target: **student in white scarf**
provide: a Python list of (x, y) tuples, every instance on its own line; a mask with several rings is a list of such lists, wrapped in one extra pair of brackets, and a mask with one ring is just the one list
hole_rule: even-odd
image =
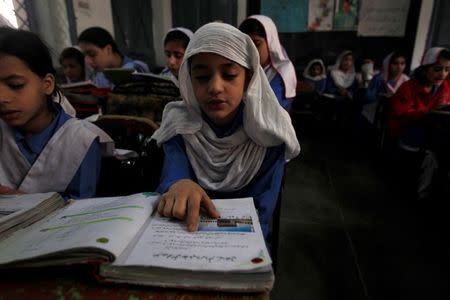
[(165, 157), (161, 181), (157, 191), (163, 194), (157, 210), (163, 215), (187, 220), (188, 231), (197, 230), (200, 206), (204, 207), (210, 216), (219, 217), (209, 198), (254, 197), (264, 233), (268, 233), (268, 225), (273, 212), (281, 185), (285, 161), (293, 158), (299, 154), (300, 147), (288, 113), (280, 107), (260, 64), (258, 51), (249, 37), (230, 25), (218, 23), (210, 23), (197, 30), (189, 44), (179, 73), (180, 89), (183, 101), (169, 103), (164, 110), (161, 127), (152, 135), (159, 145), (163, 145)]
[(331, 68), (330, 75), (327, 81), (326, 93), (335, 95), (337, 100), (352, 99), (354, 92), (358, 89), (359, 84), (356, 78), (356, 74), (354, 64), (354, 60), (353, 53), (348, 50), (344, 51), (337, 57), (335, 65)]
[(178, 86), (178, 75), (179, 71), (184, 55), (186, 49), (193, 34), (192, 30), (182, 27), (177, 27), (169, 30), (165, 36), (163, 41), (165, 58), (166, 60), (166, 66), (161, 73), (161, 75), (171, 78)]
[(260, 63), (266, 74), (272, 88), (281, 106), (288, 110), (292, 100), (296, 95), (296, 89), (297, 81), (295, 69), (286, 52), (280, 42), (276, 26), (273, 21), (269, 17), (262, 15), (252, 15), (242, 22), (238, 29), (250, 36), (257, 48), (260, 56)]

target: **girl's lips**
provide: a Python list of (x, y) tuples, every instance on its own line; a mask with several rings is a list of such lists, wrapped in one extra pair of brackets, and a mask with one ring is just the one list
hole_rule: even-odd
[(208, 103), (208, 107), (213, 110), (218, 110), (223, 109), (224, 105), (225, 107), (226, 102), (221, 100), (213, 100)]
[(11, 121), (19, 118), (20, 116), (20, 111), (4, 111), (0, 113), (0, 114), (4, 120), (9, 121)]

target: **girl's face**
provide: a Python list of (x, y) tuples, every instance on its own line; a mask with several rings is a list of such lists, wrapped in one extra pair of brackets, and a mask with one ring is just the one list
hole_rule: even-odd
[(316, 63), (312, 65), (310, 69), (310, 75), (314, 77), (317, 76), (321, 75), (322, 73), (322, 66), (320, 64)]
[(209, 53), (201, 53), (192, 57), (191, 62), (191, 79), (194, 93), (201, 109), (214, 123), (220, 126), (225, 126), (231, 123), (236, 114), (246, 88), (246, 69), (238, 64), (220, 55)]
[(397, 57), (391, 62), (390, 66), (390, 70), (389, 75), (395, 78), (396, 77), (404, 72), (406, 65), (406, 61), (404, 57), (400, 56), (401, 57)]
[(52, 74), (48, 74), (43, 78), (32, 72), (24, 62), (15, 56), (5, 55), (0, 55), (0, 118), (11, 126), (17, 128), (25, 133), (31, 134), (40, 132), (47, 127), (51, 120), (52, 116), (47, 103), (47, 96), (51, 95), (55, 87), (55, 79)]
[(173, 41), (168, 41), (165, 45), (164, 49), (166, 64), (174, 76), (178, 78), (178, 75), (181, 64), (184, 56), (185, 50), (183, 42), (179, 40), (171, 40)]
[(350, 54), (346, 54), (342, 59), (340, 65), (340, 69), (345, 72), (346, 72), (350, 71), (353, 66), (353, 56)]
[(260, 59), (260, 64), (262, 67), (266, 67), (266, 66), (271, 63), (269, 50), (267, 40), (263, 37), (259, 35), (253, 34), (249, 34), (249, 35), (256, 47), (259, 53)]
[(447, 78), (449, 74), (450, 70), (450, 60), (439, 58), (439, 60), (434, 64), (428, 68), (426, 75), (427, 79), (430, 84), (434, 84), (439, 85), (443, 83)]
[(69, 79), (70, 82), (76, 82), (83, 81), (85, 76), (84, 71), (84, 67), (80, 65), (77, 59), (73, 58), (69, 57), (71, 58), (64, 58), (61, 64), (63, 68), (63, 72), (65, 76)]
[(103, 49), (91, 43), (81, 42), (80, 41), (79, 46), (81, 50), (85, 56), (85, 61), (96, 71), (102, 71), (106, 68), (111, 67), (111, 61), (113, 56), (112, 45), (106, 45)]

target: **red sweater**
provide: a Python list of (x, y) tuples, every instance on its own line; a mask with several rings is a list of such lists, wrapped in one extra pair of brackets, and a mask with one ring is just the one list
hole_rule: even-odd
[(403, 83), (391, 99), (391, 106), (389, 114), (388, 123), (389, 128), (393, 137), (399, 137), (404, 131), (415, 123), (421, 120), (428, 111), (439, 105), (450, 103), (450, 84), (448, 79), (443, 82), (438, 89), (438, 91), (433, 95), (425, 90), (425, 86), (415, 79), (412, 79), (404, 83)]

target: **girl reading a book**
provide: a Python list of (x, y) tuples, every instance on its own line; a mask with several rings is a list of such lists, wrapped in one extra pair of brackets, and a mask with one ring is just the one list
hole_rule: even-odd
[(110, 33), (101, 27), (92, 27), (83, 31), (78, 38), (78, 44), (85, 56), (86, 62), (95, 70), (96, 74), (93, 82), (99, 87), (104, 88), (112, 88), (113, 86), (111, 82), (106, 78), (102, 71), (107, 68), (133, 69), (139, 72), (149, 72), (148, 66), (143, 62), (138, 60), (134, 60), (127, 56), (121, 54), (116, 43)]
[(238, 29), (250, 36), (259, 52), (260, 59), (260, 63), (264, 70), (267, 77), (280, 105), (288, 111), (292, 100), (296, 95), (296, 90), (297, 82), (295, 69), (286, 52), (279, 40), (277, 28), (271, 18), (263, 15), (252, 15), (242, 22)]
[(191, 30), (181, 27), (177, 27), (170, 30), (166, 35), (164, 39), (164, 52), (166, 59), (166, 66), (161, 73), (161, 75), (171, 78), (174, 82), (178, 83), (178, 77), (180, 66), (184, 56), (185, 51), (190, 40), (193, 34)]
[(272, 216), (280, 190), (285, 163), (299, 154), (300, 147), (288, 113), (280, 106), (260, 64), (258, 52), (251, 39), (245, 34), (230, 25), (219, 23), (209, 23), (196, 31), (187, 48), (179, 73), (180, 89), (183, 101), (168, 103), (165, 108), (161, 126), (152, 137), (162, 146), (165, 153), (164, 163), (160, 184), (157, 190), (163, 194), (159, 203), (158, 210), (161, 215), (186, 220), (189, 231), (195, 231), (198, 225), (200, 208), (203, 207), (211, 217), (219, 217), (210, 198), (222, 198), (253, 197), (258, 211), (263, 233), (267, 236), (269, 222)]
[(73, 118), (64, 112), (59, 102), (61, 98), (55, 83), (55, 72), (49, 50), (36, 34), (30, 32), (8, 28), (0, 28), (0, 193), (21, 193), (60, 192), (67, 198), (82, 198), (94, 196), (100, 169), (100, 151), (99, 136), (107, 136), (102, 131), (90, 123)]

